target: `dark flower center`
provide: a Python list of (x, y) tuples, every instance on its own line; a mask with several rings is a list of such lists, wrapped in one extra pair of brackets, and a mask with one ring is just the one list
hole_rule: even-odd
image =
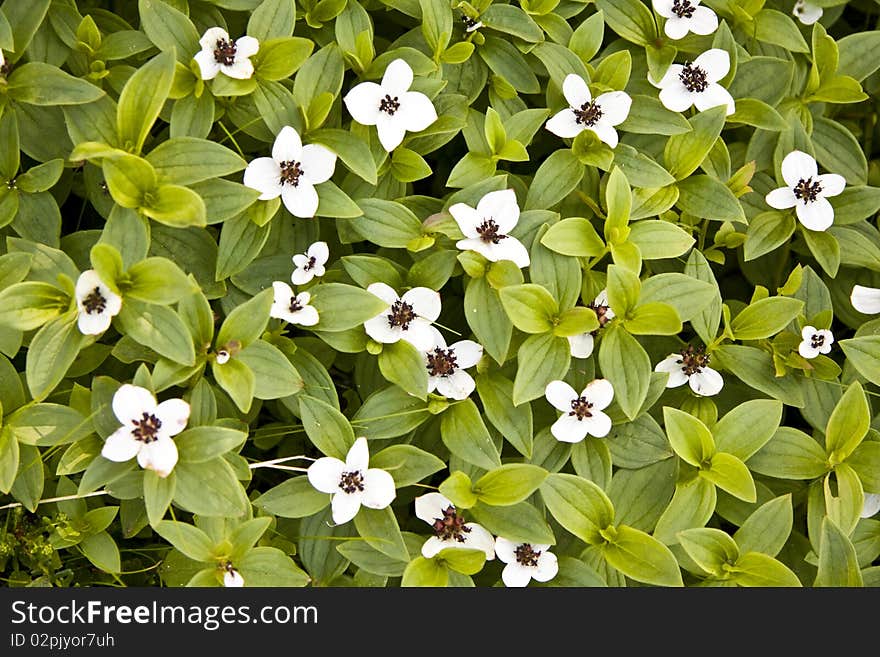
[(585, 397), (581, 396), (571, 401), (571, 405), (572, 411), (568, 412), (570, 416), (575, 416), (580, 421), (588, 417), (592, 417), (590, 410), (593, 406), (593, 404), (587, 401)]
[(680, 352), (681, 358), (676, 362), (682, 365), (681, 369), (687, 377), (701, 372), (703, 368), (707, 368), (711, 359), (709, 354), (705, 353), (705, 347), (700, 347), (696, 348), (689, 344), (688, 347)]
[(234, 62), (236, 51), (236, 46), (233, 41), (224, 39), (217, 39), (213, 53), (216, 62), (230, 67)]
[(303, 305), (298, 299), (296, 295), (291, 296), (289, 304), (289, 312), (294, 313), (299, 311), (303, 309)]
[(386, 113), (390, 116), (392, 116), (400, 109), (400, 103), (398, 97), (392, 97), (387, 93), (380, 102), (379, 110)]
[(442, 540), (453, 540), (463, 543), (466, 539), (464, 535), (472, 530), (464, 526), (465, 522), (462, 516), (457, 513), (456, 509), (452, 506), (448, 506), (443, 512), (443, 516), (437, 519), (431, 524), (436, 536)]
[(12, 71), (13, 65), (11, 62), (4, 62), (0, 67), (0, 77), (7, 78), (11, 71)]
[(709, 84), (707, 78), (707, 72), (702, 68), (688, 62), (684, 64), (683, 69), (679, 75), (680, 80), (686, 89), (690, 92), (701, 92), (705, 91)]
[(158, 440), (157, 434), (162, 425), (161, 421), (154, 415), (143, 411), (141, 419), (131, 420), (135, 427), (131, 432), (135, 440), (148, 444)]
[(810, 341), (812, 349), (818, 348), (824, 345), (825, 341), (825, 337), (820, 334), (813, 334)]
[(603, 305), (592, 302), (587, 306), (595, 311), (600, 327), (604, 329), (605, 325), (612, 319), (607, 314), (610, 309), (608, 305)]
[(309, 271), (315, 266), (316, 262), (316, 257), (313, 256), (312, 255), (303, 267), (304, 272), (305, 271)]
[(359, 470), (350, 472), (343, 472), (338, 485), (345, 493), (351, 494), (357, 491), (364, 491), (364, 480), (363, 476)]
[(531, 544), (524, 543), (516, 547), (514, 552), (516, 560), (518, 563), (524, 566), (535, 567), (538, 565), (538, 559), (542, 551), (535, 551), (531, 545)]
[(476, 230), (481, 240), (486, 243), (498, 244), (503, 239), (507, 237), (507, 235), (499, 234), (500, 227), (498, 225), (493, 219), (486, 219), (477, 228)]
[(576, 117), (576, 123), (584, 125), (588, 127), (594, 126), (603, 115), (603, 111), (599, 105), (594, 101), (586, 102), (578, 109), (572, 109)]
[(289, 184), (294, 187), (298, 187), (299, 179), (304, 173), (300, 162), (296, 161), (284, 161), (279, 164), (281, 171), (280, 182), (283, 184)]
[(462, 21), (468, 31), (474, 28), (478, 25), (478, 21), (465, 15), (462, 17)]
[(87, 314), (92, 314), (94, 313), (101, 314), (106, 308), (107, 299), (100, 293), (100, 288), (96, 286), (82, 301), (82, 304)]
[(672, 11), (674, 14), (680, 18), (686, 18), (690, 19), (695, 11), (696, 7), (691, 4), (690, 0), (674, 0)]
[(226, 571), (227, 572), (232, 573), (236, 572), (234, 566), (231, 561), (227, 560), (226, 561), (222, 563), (222, 569)]
[(433, 352), (427, 354), (427, 368), (431, 376), (447, 377), (453, 374), (457, 367), (457, 360), (453, 349), (443, 349), (439, 347), (435, 347)]
[(808, 203), (816, 201), (822, 190), (822, 187), (819, 181), (813, 181), (811, 177), (804, 179), (799, 179), (797, 185), (793, 188), (793, 192), (796, 198), (803, 201), (805, 205)]
[(399, 299), (393, 303), (387, 316), (390, 327), (399, 327), (403, 330), (407, 330), (411, 322), (415, 319), (416, 315), (411, 305)]

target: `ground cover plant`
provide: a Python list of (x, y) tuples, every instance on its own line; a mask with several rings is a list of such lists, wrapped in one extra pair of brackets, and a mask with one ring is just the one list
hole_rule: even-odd
[(875, 419), (880, 373), (880, 170), (877, 157), (880, 41), (876, 0), (471, 0), (4, 0), (0, 13), (0, 576), (8, 586), (880, 586), (880, 436)]

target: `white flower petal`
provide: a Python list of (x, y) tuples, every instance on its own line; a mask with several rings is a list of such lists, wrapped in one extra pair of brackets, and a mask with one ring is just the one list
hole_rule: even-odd
[[(303, 147), (300, 156), (300, 161), (303, 171), (303, 175), (307, 181), (313, 184), (320, 184), (330, 179), (334, 173), (337, 156), (334, 152), (319, 144), (310, 144)], [(326, 255), (324, 261), (326, 263)]]
[(599, 139), (613, 149), (618, 145), (619, 136), (615, 128), (610, 125), (600, 121), (594, 125), (586, 128), (589, 130), (593, 131)]
[(632, 99), (626, 92), (620, 91), (604, 93), (596, 97), (596, 103), (601, 107), (603, 114), (600, 120), (601, 123), (615, 126), (626, 120), (632, 105)]
[(818, 197), (815, 201), (804, 203), (800, 203), (795, 206), (796, 213), (799, 221), (806, 227), (811, 230), (818, 231), (823, 231), (830, 227), (833, 223), (834, 217), (834, 210), (829, 201), (822, 197)]
[(332, 496), (331, 507), (333, 522), (338, 525), (343, 524), (353, 519), (357, 514), (360, 508), (362, 499), (360, 493), (348, 494), (341, 490)]
[(735, 113), (735, 101), (727, 90), (717, 83), (712, 83), (701, 93), (697, 93), (693, 95), (694, 103), (699, 111), (704, 111), (707, 109), (723, 105), (727, 107), (726, 115)]
[(572, 386), (561, 380), (555, 380), (548, 383), (545, 388), (545, 397), (550, 404), (555, 408), (566, 413), (572, 410), (571, 405), (572, 401), (578, 398), (579, 396)]
[(357, 471), (365, 472), (367, 470), (369, 461), (369, 451), (366, 437), (358, 437), (347, 453), (345, 464), (346, 470), (350, 472)]
[(445, 377), (430, 377), (436, 379), (436, 387), (438, 392), (445, 397), (458, 400), (466, 399), (475, 390), (475, 382), (471, 375), (464, 371), (459, 369), (452, 374)]
[(124, 462), (129, 460), (135, 456), (144, 444), (136, 440), (130, 430), (130, 426), (123, 426), (118, 429), (112, 434), (108, 436), (102, 448), (101, 455), (108, 460), (116, 462)]
[(411, 306), (416, 315), (427, 319), (433, 321), (439, 317), (441, 310), (441, 298), (438, 292), (427, 287), (414, 287), (402, 295), (401, 300)]
[(432, 526), (434, 521), (443, 517), (443, 512), (450, 507), (454, 507), (451, 501), (440, 493), (434, 492), (419, 496), (414, 499), (415, 513), (417, 517)]
[(283, 185), (281, 192), (282, 203), (293, 216), (301, 218), (313, 218), (319, 206), (319, 198), (316, 190), (312, 184), (307, 180), (300, 179), (297, 186), (287, 185)]
[(474, 208), (463, 203), (455, 203), (447, 209), (458, 225), (460, 230), (464, 234), (466, 238), (479, 239), (479, 234), (476, 229), (483, 223), (483, 216)]
[(785, 209), (793, 207), (797, 204), (798, 200), (791, 187), (781, 187), (771, 191), (765, 196), (765, 200), (768, 205), (777, 209)]
[(170, 438), (160, 438), (153, 442), (143, 445), (138, 453), (137, 458), (139, 464), (142, 468), (152, 470), (161, 478), (167, 477), (172, 471), (178, 460), (178, 450), (174, 441)]
[(161, 433), (167, 436), (173, 436), (183, 431), (186, 426), (189, 419), (191, 410), (189, 404), (185, 401), (181, 399), (170, 399), (159, 403), (154, 413), (161, 423)]
[(670, 39), (677, 40), (681, 39), (687, 35), (691, 26), (691, 22), (687, 19), (681, 18), (673, 14), (671, 17), (667, 18), (664, 28), (664, 32)]
[(507, 564), (502, 571), (502, 579), (506, 587), (517, 588), (527, 587), (532, 577), (533, 569), (522, 565), (515, 561)]
[(674, 0), (652, 0), (652, 5), (655, 11), (662, 17), (668, 18), (674, 15), (672, 10), (674, 5)]
[(712, 396), (719, 393), (723, 386), (723, 378), (718, 372), (711, 368), (705, 367), (701, 371), (694, 374), (689, 377), (689, 384), (691, 388), (696, 394), (704, 396)]
[(709, 7), (697, 6), (690, 20), (689, 29), (697, 35), (705, 35), (712, 34), (718, 27), (718, 20), (717, 16)]
[(313, 462), (307, 470), (307, 474), (308, 480), (315, 489), (324, 493), (335, 493), (340, 491), (339, 485), (342, 475), (346, 468), (345, 463), (339, 459), (332, 457), (322, 457)]
[(457, 542), (448, 540), (445, 541), (436, 536), (430, 536), (421, 547), (421, 555), (427, 559), (430, 559), (437, 555), (440, 551), (449, 547), (454, 547)]
[(214, 79), (219, 73), (221, 69), (220, 65), (216, 60), (212, 51), (208, 51), (202, 50), (193, 56), (199, 67), (201, 79), (206, 80)]
[(379, 106), (386, 93), (379, 84), (372, 82), (363, 82), (352, 88), (343, 99), (347, 109), (355, 121), (364, 125), (376, 125), (380, 113)]
[(667, 372), (669, 375), (666, 385), (667, 388), (677, 387), (687, 382), (688, 378), (684, 373), (682, 369), (681, 356), (678, 354), (672, 354), (656, 365), (654, 369), (655, 372)]
[(520, 210), (516, 196), (512, 188), (487, 193), (479, 201), (476, 208), (477, 212), (486, 220), (492, 219), (499, 228), (498, 232), (507, 235), (516, 225), (519, 218)]
[(318, 241), (310, 245), (305, 255), (310, 258), (315, 258), (315, 265), (323, 265), (329, 260), (329, 248), (327, 243), (323, 241)]
[(464, 534), (465, 541), (461, 544), (466, 548), (482, 550), (486, 555), (487, 561), (494, 560), (496, 552), (495, 547), (496, 541), (493, 535), (481, 525), (474, 523), (465, 523), (463, 526), (471, 531)]
[(605, 379), (595, 379), (586, 386), (581, 394), (587, 401), (591, 403), (596, 410), (602, 410), (609, 406), (614, 396), (614, 391), (611, 382)]
[(250, 162), (247, 166), (244, 173), (243, 185), (261, 192), (258, 200), (269, 200), (278, 197), (281, 193), (283, 187), (280, 181), (281, 171), (279, 165), (272, 157), (260, 157)]
[(813, 347), (810, 339), (805, 339), (799, 344), (798, 351), (801, 356), (807, 359), (812, 359), (818, 356), (820, 352), (819, 348)]
[(802, 328), (801, 335), (803, 340), (808, 340), (817, 333), (817, 329), (813, 326), (807, 325)]
[(274, 141), (272, 151), (272, 158), (278, 163), (289, 161), (299, 161), (303, 148), (300, 136), (296, 130), (290, 126), (284, 126), (279, 132)]
[(387, 93), (393, 96), (400, 96), (409, 90), (413, 80), (413, 71), (409, 64), (403, 59), (399, 58), (394, 60), (387, 66), (382, 79), (381, 86)]
[(295, 296), (295, 295), (291, 287), (287, 284), (281, 281), (273, 281), (273, 306), (277, 306), (279, 309), (288, 310), (291, 301)]
[(291, 273), (291, 282), (295, 285), (303, 285), (309, 282), (314, 278), (315, 274), (314, 268), (308, 270), (298, 267)]
[(607, 436), (612, 427), (612, 422), (609, 416), (600, 410), (591, 410), (591, 417), (586, 417), (581, 421), (585, 426), (588, 434), (599, 438)]
[(880, 494), (870, 493), (865, 493), (864, 498), (863, 507), (859, 517), (864, 518), (868, 518), (873, 516), (880, 511)]
[(583, 78), (575, 74), (568, 74), (564, 79), (562, 87), (563, 94), (566, 100), (572, 108), (580, 108), (582, 105), (590, 102), (592, 97), (587, 84)]
[(853, 307), (858, 311), (865, 314), (875, 314), (880, 313), (880, 288), (876, 288), (859, 285), (855, 285), (851, 293), (850, 300)]
[(510, 563), (516, 561), (515, 550), (520, 545), (502, 536), (498, 536), (495, 540), (495, 553), (499, 560), (505, 563)]
[(786, 184), (791, 187), (795, 187), (801, 180), (805, 180), (811, 178), (816, 178), (818, 172), (816, 160), (808, 154), (799, 150), (795, 150), (786, 155), (781, 164), (781, 173)]
[(224, 572), (224, 587), (244, 587), (244, 580), (238, 571), (234, 570)]
[(426, 129), (436, 121), (438, 116), (432, 102), (425, 94), (418, 92), (406, 92), (399, 98), (400, 106), (393, 118), (401, 122), (405, 129), (410, 132), (418, 132)]
[(399, 326), (392, 327), (389, 323), (387, 315), (384, 313), (364, 322), (364, 327), (367, 334), (376, 342), (388, 344), (395, 343), (401, 339), (403, 331)]
[(427, 320), (418, 317), (412, 321), (406, 329), (401, 331), (400, 337), (414, 346), (417, 350), (426, 352), (434, 346), (434, 333), (433, 328)]
[(142, 387), (125, 383), (115, 393), (112, 400), (112, 407), (115, 417), (124, 425), (130, 425), (133, 420), (140, 420), (145, 412), (148, 416), (155, 412), (157, 404), (154, 396), (150, 391)]
[(711, 83), (716, 83), (727, 75), (730, 69), (730, 57), (728, 51), (718, 48), (713, 48), (706, 51), (700, 55), (694, 60), (693, 65), (703, 69), (706, 73), (706, 80)]
[(500, 240), (498, 244), (491, 243), (487, 243), (482, 240), (468, 240), (471, 249), (480, 253), (489, 260), (495, 262), (506, 260), (512, 261), (517, 267), (522, 268), (529, 266), (530, 262), (530, 256), (524, 245), (515, 238), (508, 235), (505, 239)]
[(566, 138), (571, 138), (575, 137), (586, 128), (583, 124), (578, 122), (577, 117), (569, 107), (562, 110), (549, 119), (545, 125), (546, 129), (559, 137)]
[(587, 358), (592, 354), (594, 346), (594, 337), (589, 331), (575, 336), (570, 336), (567, 338), (569, 342), (571, 356), (577, 358)]
[(798, 0), (795, 5), (792, 13), (803, 25), (811, 25), (817, 22), (822, 16), (824, 11), (823, 8), (802, 0)]
[(231, 65), (220, 64), (221, 71), (229, 77), (236, 79), (248, 79), (252, 77), (254, 72), (254, 67), (251, 61), (247, 58), (240, 59), (236, 56), (234, 63)]
[(562, 442), (573, 443), (581, 442), (587, 436), (588, 430), (588, 425), (583, 421), (577, 419), (577, 416), (564, 413), (551, 427), (551, 434), (558, 440)]
[[(824, 338), (824, 344), (830, 347), (830, 345), (834, 343), (835, 339), (831, 331), (827, 329), (823, 329), (816, 331), (816, 334)], [(826, 351), (822, 353), (827, 353)]]
[(483, 347), (479, 344), (470, 340), (463, 340), (457, 342), (450, 346), (455, 355), (458, 367), (463, 369), (471, 367), (477, 364), (482, 357), (483, 353)]
[(558, 561), (556, 555), (545, 550), (541, 554), (537, 560), (537, 565), (532, 573), (532, 577), (537, 581), (542, 582), (546, 582), (554, 578), (558, 573)]
[(379, 140), (385, 150), (390, 153), (402, 143), (406, 130), (404, 123), (395, 116), (390, 116), (384, 112), (380, 112), (377, 118), (376, 124)]
[(681, 112), (686, 110), (692, 106), (694, 101), (692, 93), (688, 91), (678, 80), (677, 83), (664, 88), (659, 93), (659, 99), (668, 110)]
[(224, 29), (215, 26), (207, 29), (199, 40), (200, 47), (206, 51), (213, 52), (219, 40), (229, 41), (229, 34)]
[(649, 80), (653, 85), (662, 89), (665, 88), (681, 84), (680, 77), (681, 73), (683, 72), (684, 66), (680, 64), (671, 64), (666, 70), (659, 82), (653, 82), (649, 75)]
[(367, 291), (386, 302), (389, 306), (393, 305), (400, 298), (395, 290), (385, 283), (378, 282), (370, 284), (367, 288)]
[(381, 469), (367, 469), (364, 475), (364, 489), (362, 499), (362, 504), (368, 508), (375, 509), (383, 509), (390, 505), (396, 496), (395, 484), (391, 475), (387, 472)]
[(236, 40), (235, 44), (236, 46), (236, 60), (240, 57), (245, 58), (255, 55), (259, 49), (259, 40), (251, 36), (243, 36)]
[(318, 324), (320, 318), (317, 310), (313, 306), (305, 305), (300, 309), (290, 314), (289, 323), (297, 324), (303, 326), (313, 326)]
[(77, 322), (78, 330), (85, 335), (98, 335), (108, 330), (112, 322), (112, 315), (106, 312), (87, 313), (84, 309), (80, 308), (78, 312)]
[(818, 176), (817, 180), (820, 183), (821, 189), (820, 195), (824, 197), (836, 196), (844, 190), (846, 183), (846, 181), (844, 177), (837, 174), (824, 174)]

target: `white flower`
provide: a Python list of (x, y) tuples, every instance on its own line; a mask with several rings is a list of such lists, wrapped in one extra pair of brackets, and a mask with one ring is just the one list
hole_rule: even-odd
[(124, 383), (116, 392), (112, 400), (112, 409), (116, 417), (123, 425), (107, 438), (101, 452), (103, 457), (114, 462), (125, 462), (136, 456), (140, 467), (155, 471), (162, 479), (170, 474), (178, 460), (178, 449), (171, 437), (183, 431), (189, 419), (190, 405), (181, 399), (169, 399), (158, 404), (152, 393), (148, 389)]
[(669, 376), (666, 383), (667, 388), (679, 387), (685, 383), (689, 384), (694, 393), (704, 396), (711, 396), (717, 394), (723, 388), (723, 379), (719, 373), (708, 366), (710, 355), (705, 352), (704, 348), (695, 348), (691, 345), (677, 354), (671, 354), (654, 368), (654, 372), (667, 372)]
[(75, 287), (75, 294), (78, 314), (77, 323), (80, 332), (87, 335), (94, 335), (101, 334), (110, 327), (112, 317), (121, 312), (122, 298), (111, 290), (101, 279), (95, 270), (86, 270), (79, 275)]
[(430, 99), (422, 93), (409, 90), (413, 80), (413, 71), (404, 59), (394, 59), (386, 69), (380, 85), (374, 82), (363, 82), (352, 88), (343, 99), (349, 112), (356, 121), (364, 125), (376, 125), (380, 142), (387, 152), (393, 151), (402, 141), (406, 132), (418, 132), (425, 129), (437, 120), (438, 116)]
[(221, 349), (216, 352), (215, 360), (218, 365), (222, 365), (226, 363), (231, 359), (231, 355), (227, 349)]
[(869, 493), (865, 493), (863, 507), (859, 517), (864, 518), (869, 518), (880, 512), (880, 494)]
[(435, 337), (434, 346), (425, 353), (425, 362), (429, 373), (428, 386), (428, 393), (435, 391), (448, 398), (459, 400), (465, 399), (475, 390), (475, 383), (471, 375), (464, 370), (477, 364), (483, 355), (483, 346), (471, 340), (462, 340), (448, 346), (441, 333), (432, 327)]
[(199, 42), (202, 49), (194, 57), (200, 69), (202, 79), (207, 80), (215, 78), (221, 71), (229, 77), (237, 79), (246, 79), (251, 78), (254, 72), (254, 67), (249, 58), (257, 53), (259, 46), (259, 42), (255, 37), (244, 36), (233, 42), (226, 31), (219, 27), (212, 27), (205, 31)]
[(574, 137), (584, 130), (589, 130), (595, 133), (599, 139), (613, 149), (618, 145), (618, 134), (614, 127), (626, 119), (630, 110), (632, 101), (629, 95), (622, 91), (603, 93), (593, 100), (586, 82), (577, 74), (568, 74), (563, 83), (563, 93), (570, 107), (559, 112), (546, 122), (545, 128), (560, 137), (567, 138)]
[(319, 317), (317, 310), (309, 304), (311, 297), (309, 292), (294, 293), (290, 286), (280, 281), (273, 282), (274, 299), (270, 311), (270, 317), (281, 319), (289, 323), (305, 326), (312, 326), (318, 323)]
[(231, 563), (227, 563), (225, 570), (223, 579), (225, 587), (244, 587), (244, 580), (239, 571), (233, 568)]
[(432, 558), (445, 548), (465, 548), (481, 550), (485, 553), (487, 561), (495, 558), (495, 539), (485, 528), (476, 523), (466, 523), (450, 500), (439, 493), (429, 493), (415, 498), (415, 512), (417, 517), (432, 526), (435, 535), (427, 539), (420, 550), (424, 558)]
[(292, 283), (296, 285), (302, 285), (308, 283), (315, 277), (322, 277), (325, 273), (325, 265), (329, 256), (329, 250), (326, 242), (320, 241), (310, 245), (304, 254), (297, 254), (292, 257), (295, 268), (291, 276)]
[(448, 209), (466, 238), (456, 242), (456, 247), (462, 250), (474, 250), (491, 261), (511, 260), (520, 268), (530, 265), (529, 253), (520, 241), (508, 234), (517, 224), (520, 211), (514, 191), (510, 189), (486, 193), (479, 201), (475, 209), (461, 202), (454, 204)]
[(880, 288), (867, 287), (859, 285), (855, 285), (852, 290), (850, 300), (853, 307), (858, 311), (865, 314), (875, 314), (880, 313)]
[(345, 462), (333, 457), (323, 457), (315, 461), (307, 470), (308, 481), (319, 491), (332, 494), (331, 508), (334, 523), (341, 524), (354, 518), (362, 505), (372, 509), (383, 509), (390, 505), (396, 496), (395, 484), (391, 475), (386, 471), (375, 468), (368, 468), (369, 455), (366, 437), (359, 437), (347, 453)]
[(803, 25), (811, 25), (817, 22), (822, 16), (824, 11), (822, 7), (813, 4), (804, 0), (797, 0), (793, 8), (792, 13)]
[(828, 354), (831, 350), (831, 346), (834, 341), (833, 335), (831, 331), (826, 329), (817, 329), (809, 325), (802, 328), (802, 341), (798, 347), (798, 351), (801, 356), (807, 359), (812, 359), (816, 357), (820, 354)]
[(387, 308), (363, 324), (368, 335), (374, 340), (381, 343), (394, 343), (402, 339), (407, 341), (419, 350), (425, 352), (433, 347), (436, 335), (431, 323), (438, 318), (441, 310), (441, 301), (439, 293), (426, 287), (415, 287), (400, 296), (389, 285), (382, 283), (373, 283), (367, 287), (367, 291), (373, 294), (388, 304)]
[(826, 197), (839, 195), (843, 190), (847, 181), (841, 176), (836, 174), (827, 174), (819, 175), (816, 160), (806, 153), (796, 150), (786, 155), (781, 164), (782, 176), (787, 186), (774, 189), (765, 196), (766, 203), (775, 209), (785, 209), (794, 207), (799, 221), (808, 229), (822, 232), (832, 225), (835, 211)]
[(462, 21), (465, 26), (465, 32), (469, 33), (477, 30), (484, 25), (482, 22), (476, 19), (470, 17), (466, 15), (462, 16)]
[(713, 48), (704, 52), (693, 61), (685, 64), (671, 64), (662, 79), (656, 84), (660, 89), (659, 98), (665, 107), (673, 111), (684, 111), (693, 105), (701, 111), (720, 105), (726, 105), (728, 115), (735, 111), (735, 102), (729, 92), (717, 82), (729, 73), (730, 64), (729, 55), (725, 50)]
[[(569, 336), (570, 352), (572, 357), (581, 358), (587, 358), (592, 354), (594, 346), (594, 332), (583, 333), (573, 336)], [(597, 296), (593, 302), (588, 305), (596, 314), (601, 328), (605, 326), (609, 321), (615, 317), (615, 314), (608, 304), (607, 295), (607, 290), (603, 289)]]
[(604, 438), (613, 426), (610, 417), (602, 411), (611, 403), (614, 391), (611, 383), (605, 379), (596, 379), (587, 385), (579, 395), (569, 384), (559, 380), (552, 381), (545, 387), (545, 397), (550, 404), (564, 413), (551, 427), (551, 434), (562, 442), (576, 443), (584, 440), (587, 435)]
[(245, 170), (243, 182), (246, 186), (261, 192), (259, 200), (267, 200), (276, 198), (280, 195), (285, 206), (292, 215), (302, 218), (313, 217), (318, 207), (319, 200), (315, 185), (329, 180), (335, 170), (336, 154), (319, 144), (311, 144), (303, 146), (299, 135), (293, 127), (285, 126), (276, 137), (272, 150), (272, 157), (261, 157), (250, 162)]
[(502, 580), (507, 587), (526, 587), (532, 578), (540, 582), (545, 582), (554, 578), (558, 572), (558, 564), (557, 557), (548, 551), (550, 544), (542, 544), (517, 543), (500, 536), (495, 540), (495, 550), (498, 558), (506, 564), (502, 572)]
[(667, 19), (664, 28), (666, 35), (670, 38), (676, 40), (683, 38), (689, 32), (700, 35), (707, 35), (713, 33), (718, 28), (718, 20), (716, 14), (709, 8), (700, 6), (701, 0), (653, 0), (653, 7), (657, 13)]

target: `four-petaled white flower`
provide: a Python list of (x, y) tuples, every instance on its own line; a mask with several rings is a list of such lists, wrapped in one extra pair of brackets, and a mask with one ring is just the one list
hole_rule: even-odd
[(381, 343), (394, 343), (402, 339), (408, 342), (421, 351), (426, 352), (434, 345), (435, 333), (431, 323), (439, 317), (441, 309), (441, 301), (439, 293), (426, 287), (414, 287), (399, 297), (394, 289), (384, 283), (372, 283), (366, 290), (386, 302), (389, 306), (379, 314), (363, 323), (368, 335), (374, 340)]
[(297, 254), (292, 257), (295, 268), (291, 276), (292, 283), (296, 285), (302, 285), (308, 283), (315, 277), (320, 277), (324, 275), (326, 270), (324, 266), (329, 258), (329, 250), (326, 242), (321, 241), (311, 244), (304, 254)]
[(863, 507), (860, 513), (860, 518), (869, 518), (880, 512), (880, 494), (870, 493), (865, 493), (864, 498)]
[[(594, 347), (595, 334), (599, 329), (595, 331), (582, 333), (577, 335), (568, 337), (571, 356), (577, 358), (587, 358), (592, 354)], [(607, 290), (603, 289), (588, 307), (594, 310), (597, 316), (601, 330), (609, 321), (615, 317), (615, 314), (608, 304), (607, 294)]]
[(474, 250), (490, 261), (510, 260), (520, 268), (530, 265), (529, 254), (524, 245), (509, 233), (518, 223), (520, 211), (514, 191), (509, 189), (486, 193), (474, 208), (464, 203), (455, 203), (448, 209), (466, 238), (456, 242), (456, 247), (462, 250)]
[(593, 99), (586, 82), (577, 74), (568, 74), (563, 82), (563, 93), (570, 107), (559, 112), (546, 122), (545, 127), (559, 137), (568, 138), (574, 137), (584, 130), (589, 130), (595, 133), (600, 140), (613, 149), (617, 146), (619, 139), (615, 126), (621, 123), (627, 118), (632, 102), (631, 97), (623, 91), (616, 91), (604, 93)]
[(668, 37), (675, 40), (681, 39), (689, 32), (699, 35), (707, 35), (713, 33), (718, 28), (718, 19), (715, 13), (710, 9), (700, 5), (701, 0), (653, 0), (653, 7), (658, 14), (666, 19), (664, 30)]
[(603, 411), (611, 403), (614, 393), (612, 385), (607, 379), (596, 379), (587, 385), (579, 395), (567, 382), (559, 380), (552, 381), (545, 387), (545, 396), (549, 403), (564, 414), (551, 426), (551, 433), (558, 441), (573, 443), (581, 442), (588, 435), (602, 438), (608, 434), (612, 426), (612, 420)]
[(880, 288), (876, 288), (859, 285), (854, 285), (850, 298), (852, 306), (859, 312), (866, 314), (876, 314), (880, 313)]
[(558, 564), (557, 557), (552, 553), (548, 552), (550, 544), (540, 544), (518, 543), (500, 536), (495, 540), (495, 551), (498, 558), (506, 564), (502, 572), (502, 580), (507, 587), (526, 587), (531, 579), (541, 582), (546, 582), (554, 578), (558, 572)]
[(786, 155), (781, 164), (781, 172), (786, 186), (775, 189), (768, 193), (765, 198), (767, 204), (776, 209), (786, 209), (794, 206), (798, 220), (807, 228), (816, 231), (823, 231), (832, 225), (835, 211), (826, 197), (835, 196), (842, 192), (846, 183), (845, 179), (837, 174), (819, 174), (816, 160), (806, 153), (796, 150)]
[(280, 196), (287, 210), (296, 217), (309, 218), (314, 216), (319, 204), (319, 200), (315, 185), (327, 181), (334, 174), (337, 155), (320, 144), (310, 144), (303, 146), (299, 135), (295, 129), (286, 125), (275, 138), (271, 157), (260, 157), (250, 162), (244, 173), (243, 185), (261, 192), (259, 200), (270, 200)]
[(199, 67), (202, 79), (207, 80), (214, 79), (221, 71), (228, 77), (239, 79), (246, 79), (251, 78), (254, 72), (254, 67), (249, 58), (257, 53), (259, 48), (259, 40), (250, 36), (244, 36), (234, 41), (230, 38), (228, 33), (220, 27), (212, 27), (205, 31), (199, 42), (202, 49), (194, 57)]
[(343, 99), (349, 112), (357, 123), (376, 126), (380, 143), (387, 152), (391, 152), (402, 142), (406, 132), (418, 132), (425, 129), (437, 120), (438, 116), (430, 99), (423, 93), (409, 90), (413, 80), (413, 71), (404, 59), (396, 59), (387, 66), (380, 84), (373, 82), (363, 82), (352, 88)]
[(792, 13), (803, 25), (811, 25), (817, 22), (822, 16), (824, 11), (823, 8), (812, 3), (802, 0), (797, 0), (793, 8)]
[(417, 517), (432, 526), (435, 535), (426, 540), (421, 549), (422, 557), (432, 558), (445, 548), (464, 548), (482, 550), (486, 555), (486, 560), (493, 560), (495, 556), (495, 540), (491, 533), (479, 524), (465, 521), (450, 500), (439, 493), (429, 493), (415, 498), (415, 512)]
[(178, 460), (178, 449), (172, 437), (184, 430), (190, 415), (190, 405), (181, 399), (169, 399), (158, 404), (152, 393), (145, 388), (125, 383), (115, 393), (112, 400), (112, 409), (116, 417), (123, 425), (107, 438), (101, 452), (103, 457), (114, 462), (125, 462), (136, 456), (141, 468), (153, 470), (160, 477), (165, 478), (170, 474)]
[(244, 587), (245, 582), (239, 571), (235, 569), (231, 563), (227, 562), (224, 568), (223, 582), (225, 587)]
[(80, 332), (87, 335), (94, 335), (101, 334), (109, 328), (113, 317), (121, 311), (122, 298), (111, 290), (101, 279), (95, 270), (86, 270), (79, 275), (75, 287), (75, 294), (78, 314), (77, 325)]
[(305, 326), (312, 326), (318, 323), (319, 317), (317, 310), (309, 304), (311, 297), (309, 292), (294, 293), (289, 285), (280, 281), (273, 282), (274, 299), (270, 311), (270, 317), (281, 319), (289, 323)]
[(483, 354), (483, 346), (471, 340), (462, 340), (448, 346), (441, 333), (432, 327), (435, 338), (433, 347), (425, 353), (425, 361), (429, 376), (428, 383), (428, 393), (435, 391), (448, 398), (459, 400), (465, 399), (475, 390), (475, 383), (472, 377), (465, 369), (477, 365)]
[(717, 83), (729, 73), (730, 63), (729, 54), (725, 50), (713, 48), (704, 52), (692, 62), (670, 65), (662, 79), (654, 85), (660, 88), (659, 97), (665, 107), (673, 111), (683, 111), (694, 105), (700, 111), (726, 104), (728, 116), (735, 111), (735, 101), (727, 90)]
[(717, 394), (723, 387), (723, 378), (717, 371), (709, 367), (710, 357), (703, 347), (696, 348), (689, 344), (688, 347), (676, 354), (671, 354), (654, 368), (654, 372), (667, 372), (669, 376), (666, 383), (667, 388), (677, 387), (688, 383), (693, 392), (702, 396), (711, 396)]
[(816, 357), (820, 354), (828, 354), (831, 350), (831, 346), (834, 341), (833, 335), (831, 331), (826, 329), (817, 329), (809, 325), (802, 328), (802, 342), (799, 344), (798, 351), (801, 356), (807, 359), (812, 359)]
[(315, 461), (307, 470), (307, 477), (312, 486), (321, 492), (332, 494), (331, 506), (333, 523), (342, 524), (354, 518), (362, 505), (372, 509), (383, 509), (390, 505), (396, 496), (395, 484), (391, 475), (382, 469), (368, 468), (369, 454), (366, 437), (359, 437), (348, 451), (345, 462), (333, 457), (323, 457)]

